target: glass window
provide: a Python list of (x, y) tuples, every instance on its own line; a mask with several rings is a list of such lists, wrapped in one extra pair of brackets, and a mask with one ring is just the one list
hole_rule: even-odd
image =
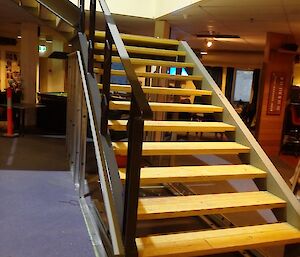
[(251, 93), (253, 77), (253, 71), (241, 70), (237, 70), (236, 73), (234, 89), (234, 101), (236, 102), (240, 101), (245, 102), (250, 102)]

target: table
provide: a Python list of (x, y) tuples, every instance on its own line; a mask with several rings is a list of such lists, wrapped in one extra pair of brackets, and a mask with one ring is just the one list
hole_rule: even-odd
[[(24, 135), (25, 129), (25, 113), (26, 109), (31, 109), (36, 108), (45, 107), (45, 105), (37, 104), (19, 103), (13, 103), (12, 106), (13, 109), (19, 110), (20, 115), (19, 116), (19, 133), (20, 135)], [(0, 108), (1, 107), (7, 108), (7, 104), (0, 104)]]

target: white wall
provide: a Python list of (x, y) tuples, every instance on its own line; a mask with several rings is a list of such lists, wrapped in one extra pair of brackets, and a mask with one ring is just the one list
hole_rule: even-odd
[[(173, 1), (167, 0), (128, 0), (124, 1), (116, 0), (107, 0), (107, 3), (111, 12), (117, 14), (131, 16), (154, 19), (183, 8), (200, 1), (198, 0), (171, 0)], [(89, 10), (89, 0), (85, 4), (85, 9)], [(98, 0), (97, 3), (97, 10), (101, 12), (101, 9)], [(78, 6), (78, 0), (71, 0), (71, 2)]]
[(157, 18), (165, 15), (176, 11), (180, 9), (184, 8), (197, 2), (201, 2), (198, 0), (171, 0), (173, 1), (167, 0), (157, 0), (156, 3), (155, 17)]

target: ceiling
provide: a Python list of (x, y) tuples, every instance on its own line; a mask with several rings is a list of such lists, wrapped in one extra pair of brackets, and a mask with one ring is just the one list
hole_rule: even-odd
[(205, 48), (204, 39), (200, 39), (193, 36), (199, 33), (204, 33), (213, 32), (219, 34), (236, 34), (242, 38), (229, 40), (215, 41), (211, 48), (215, 50), (229, 50), (256, 51), (263, 50), (267, 32), (273, 32), (289, 34), (293, 35), (296, 39), (298, 44), (300, 44), (300, 0), (203, 0), (198, 3), (160, 18), (169, 22), (174, 29), (173, 36), (182, 39), (188, 40), (193, 47), (201, 48)]
[[(192, 47), (203, 50), (207, 49), (205, 39), (194, 36), (199, 33), (234, 34), (239, 35), (241, 39), (219, 40), (215, 40), (213, 45), (208, 51), (263, 51), (267, 32), (273, 32), (289, 34), (294, 36), (300, 46), (300, 0), (203, 0), (196, 3), (158, 18), (158, 20), (166, 20), (171, 26), (171, 34), (173, 38), (177, 38), (183, 40), (187, 40)], [(15, 0), (0, 0), (0, 35), (6, 36), (11, 35), (15, 36), (20, 33), (20, 24), (23, 22), (38, 22), (46, 33), (55, 33), (45, 24), (45, 20), (54, 18), (52, 17), (46, 17), (48, 12), (39, 11), (44, 21), (31, 14), (28, 9), (35, 8), (36, 0), (22, 0), (23, 4), (27, 6), (27, 10), (22, 9), (16, 4)], [(155, 20), (130, 16), (118, 15), (114, 15), (116, 22), (119, 27), (121, 32), (149, 35), (153, 35), (154, 32)], [(97, 22), (100, 29), (103, 27), (103, 18), (99, 12)]]
[[(188, 41), (191, 46), (198, 49), (212, 51), (262, 52), (264, 49), (267, 32), (271, 32), (288, 34), (293, 36), (300, 46), (300, 0), (203, 0), (160, 17), (156, 20), (166, 20), (171, 26), (171, 37)], [(115, 14), (114, 17), (121, 32), (148, 35), (152, 36), (154, 32), (155, 20)], [(240, 39), (215, 39), (211, 48), (208, 49), (206, 45), (206, 39), (195, 37), (200, 33), (208, 34), (211, 33), (220, 34), (239, 35)], [(102, 17), (98, 23), (101, 29)]]
[[(22, 6), (18, 5), (19, 0), (0, 0), (0, 36), (15, 38), (21, 34), (21, 24), (25, 22), (34, 23), (39, 24), (40, 28), (40, 38), (48, 38), (61, 40), (65, 40), (64, 35), (57, 30), (52, 28), (56, 18), (57, 17), (43, 7), (39, 5), (37, 1), (33, 0), (21, 0)], [(62, 22), (60, 30), (64, 31), (65, 24)], [(43, 17), (43, 19), (40, 18)]]

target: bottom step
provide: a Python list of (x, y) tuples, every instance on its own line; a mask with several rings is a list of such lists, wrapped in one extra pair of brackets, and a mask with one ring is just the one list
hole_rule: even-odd
[(137, 238), (136, 241), (139, 253), (139, 257), (165, 257), (170, 256), (175, 257), (184, 257), (201, 256), (235, 251), (248, 249), (296, 243), (300, 243), (300, 231), (287, 223), (277, 223), (275, 224), (271, 224), (252, 226), (214, 230), (194, 232), (165, 235), (152, 236), (141, 238)]

